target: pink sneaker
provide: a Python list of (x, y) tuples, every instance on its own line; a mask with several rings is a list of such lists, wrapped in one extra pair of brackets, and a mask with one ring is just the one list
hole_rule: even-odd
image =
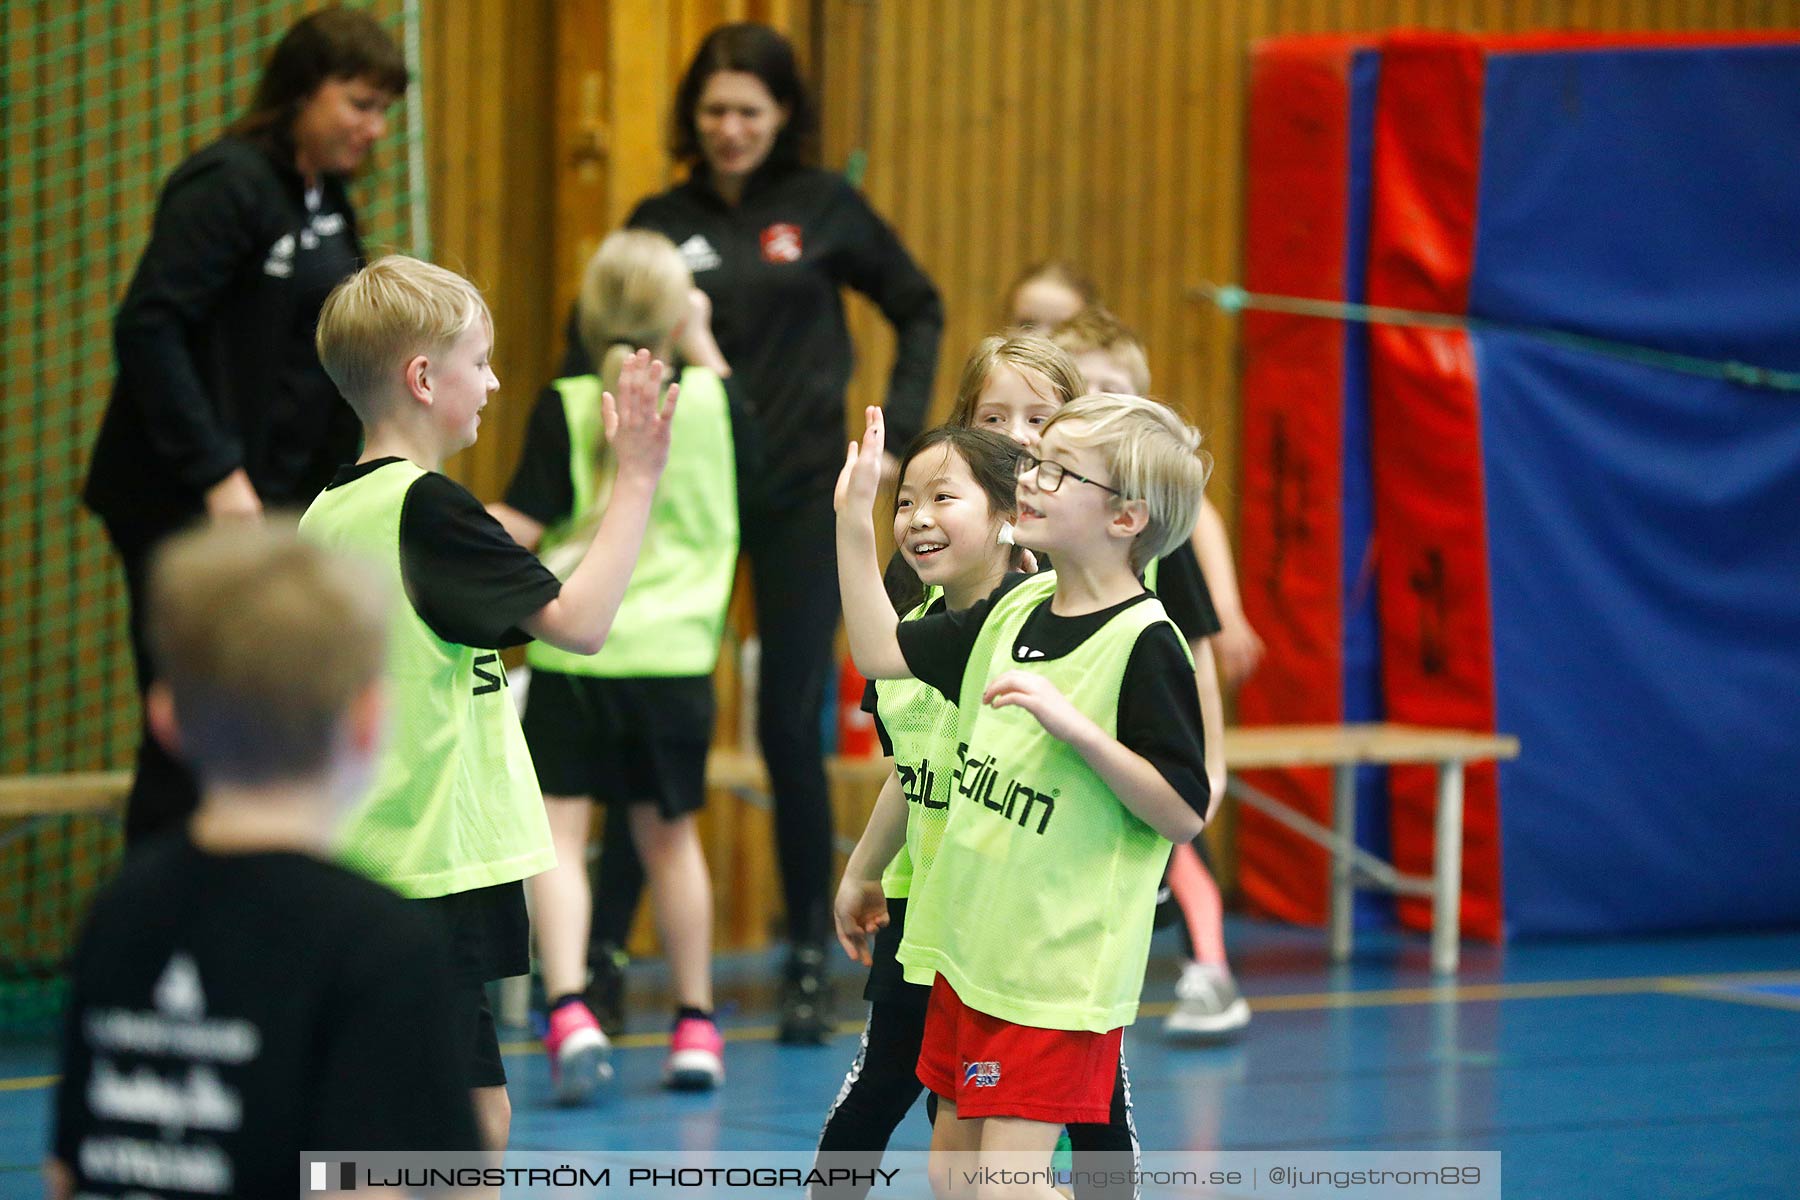
[(678, 1021), (671, 1038), (670, 1053), (664, 1067), (663, 1082), (665, 1087), (676, 1090), (710, 1090), (721, 1085), (725, 1076), (722, 1058), (723, 1040), (714, 1022), (700, 1017), (688, 1017)]
[(553, 1095), (559, 1105), (574, 1105), (586, 1102), (613, 1073), (610, 1057), (610, 1045), (593, 1013), (585, 1003), (571, 1002), (551, 1012), (545, 1046), (550, 1063)]

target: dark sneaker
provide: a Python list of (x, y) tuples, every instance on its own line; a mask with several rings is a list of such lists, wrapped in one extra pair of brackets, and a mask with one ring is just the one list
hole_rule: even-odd
[(788, 1045), (823, 1045), (832, 1033), (829, 990), (825, 975), (824, 952), (814, 946), (793, 951), (784, 971), (778, 1041)]
[(598, 952), (591, 966), (591, 980), (584, 994), (586, 1002), (604, 1032), (610, 1037), (617, 1037), (624, 1029), (626, 1016), (625, 999), (625, 976), (628, 957), (624, 951), (615, 947)]

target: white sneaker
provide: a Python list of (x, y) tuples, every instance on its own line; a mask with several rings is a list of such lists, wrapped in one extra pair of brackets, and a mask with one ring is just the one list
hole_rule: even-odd
[(1227, 970), (1197, 962), (1189, 962), (1176, 985), (1177, 1004), (1165, 1021), (1164, 1034), (1173, 1037), (1221, 1039), (1234, 1035), (1248, 1024), (1252, 1011)]

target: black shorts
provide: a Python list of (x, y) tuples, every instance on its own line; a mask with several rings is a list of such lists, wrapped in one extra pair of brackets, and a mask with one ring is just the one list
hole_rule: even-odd
[(500, 1053), (495, 1019), (486, 995), (486, 981), (526, 974), (529, 970), (529, 923), (522, 880), (418, 901), (442, 923), (449, 951), (453, 980), (450, 1004), (456, 1035), (466, 1046), (464, 1061), (468, 1087), (504, 1086), (507, 1080)]
[(490, 981), (529, 973), (529, 922), (522, 880), (418, 901), (436, 916), (445, 932), (453, 978), (458, 985), (481, 985)]
[(931, 991), (929, 986), (911, 984), (905, 980), (902, 967), (897, 958), (897, 951), (903, 936), (907, 901), (903, 898), (889, 898), (887, 905), (890, 919), (888, 925), (877, 931), (871, 953), (872, 963), (864, 991), (864, 1000), (874, 1002), (915, 1007), (921, 1014), (926, 1010)]
[(505, 1086), (507, 1078), (500, 1051), (495, 1018), (488, 1000), (486, 985), (459, 981), (454, 985), (449, 1003), (456, 1038), (466, 1046), (464, 1061), (466, 1086), (471, 1088)]
[(542, 790), (548, 796), (587, 796), (604, 803), (654, 804), (661, 817), (671, 820), (699, 810), (704, 805), (706, 763), (717, 707), (711, 677), (612, 679), (533, 671), (522, 724)]

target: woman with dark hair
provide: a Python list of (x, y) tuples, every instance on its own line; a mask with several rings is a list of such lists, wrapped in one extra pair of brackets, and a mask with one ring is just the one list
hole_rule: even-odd
[[(757, 727), (773, 785), (790, 954), (785, 974), (781, 1036), (785, 1042), (822, 1042), (830, 1027), (822, 974), (831, 926), (832, 823), (821, 746), (821, 707), (832, 670), (838, 616), (832, 492), (846, 439), (844, 405), (854, 357), (840, 292), (846, 285), (873, 299), (895, 330), (897, 345), (885, 409), (897, 446), (922, 429), (943, 325), (940, 297), (891, 229), (842, 176), (810, 166), (815, 117), (789, 41), (767, 26), (745, 23), (717, 27), (703, 42), (676, 91), (671, 153), (690, 170), (686, 181), (639, 204), (627, 223), (663, 233), (676, 243), (711, 305), (715, 338), (754, 417), (765, 463), (746, 489), (740, 547), (749, 558), (761, 648)], [(627, 931), (641, 876), (630, 859), (604, 859), (594, 930), (598, 991), (616, 988), (605, 976)], [(591, 371), (572, 329), (565, 376)], [(607, 848), (630, 842), (609, 836)]]
[[(144, 634), (144, 589), (151, 550), (164, 537), (196, 519), (256, 519), (266, 506), (304, 507), (357, 450), (358, 422), (321, 369), (312, 340), (320, 308), (331, 288), (361, 265), (363, 254), (345, 184), (386, 130), (386, 111), (407, 87), (408, 73), (400, 47), (375, 19), (359, 9), (329, 8), (310, 14), (286, 32), (267, 63), (249, 110), (219, 139), (182, 162), (162, 190), (148, 244), (113, 324), (118, 375), (91, 462), (83, 499), (102, 520), (123, 561), (130, 602), (130, 628), (140, 690), (155, 673)], [(181, 822), (198, 803), (194, 779), (144, 730), (125, 821), (128, 844)]]

